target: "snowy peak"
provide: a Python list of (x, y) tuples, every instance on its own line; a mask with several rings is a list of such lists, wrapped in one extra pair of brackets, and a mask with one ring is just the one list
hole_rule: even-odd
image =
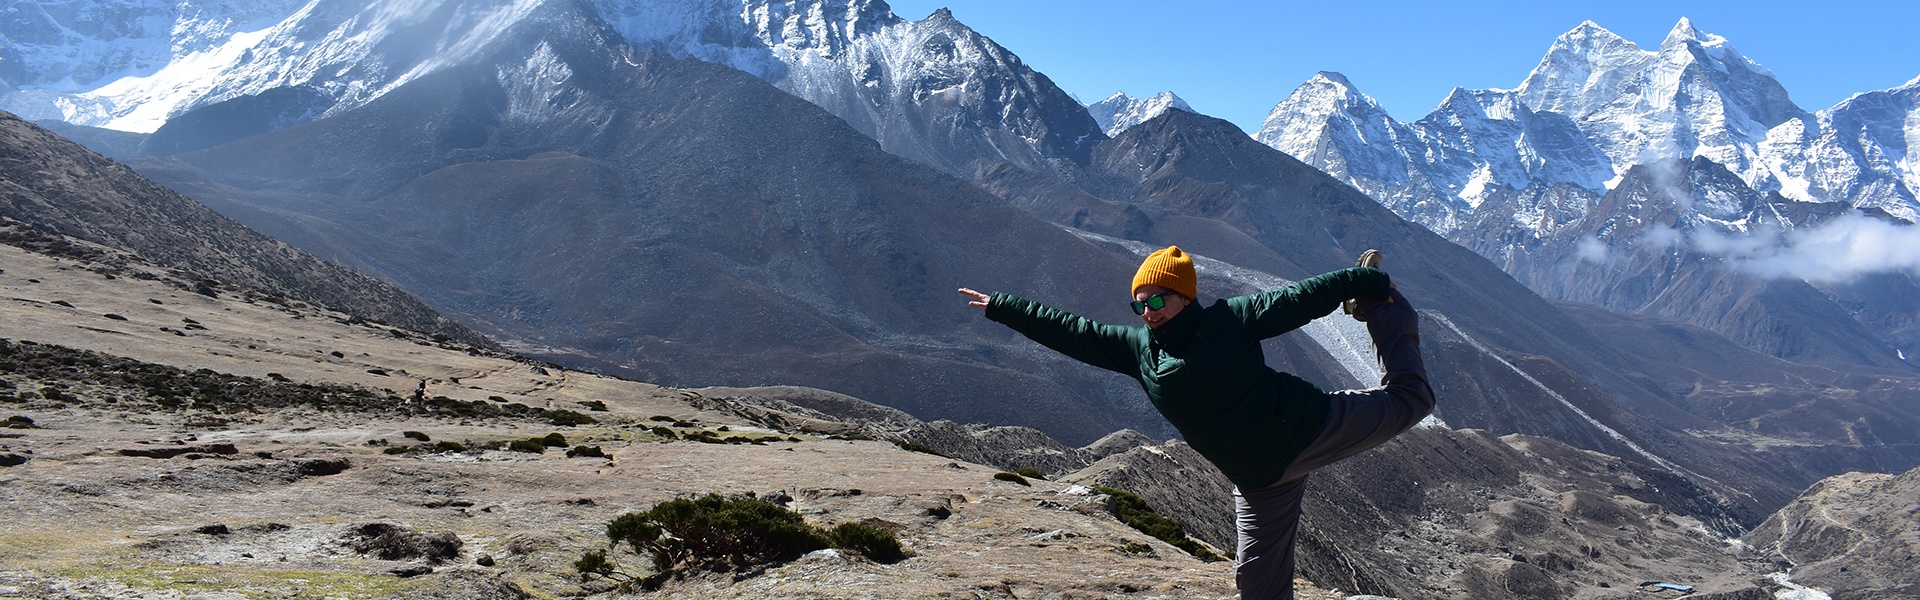
[(954, 19), (950, 11), (940, 10), (918, 22), (902, 19), (880, 0), (593, 0), (600, 11), (630, 43), (730, 66), (752, 74), (830, 111), (896, 154), (925, 161), (956, 174), (971, 174), (973, 160), (1004, 160), (1039, 169), (1055, 158), (1082, 162), (1102, 133), (1085, 108), (1006, 50)]
[(1194, 112), (1190, 106), (1171, 91), (1166, 91), (1144, 99), (1133, 98), (1122, 92), (1117, 92), (1103, 100), (1088, 105), (1088, 111), (1108, 137), (1115, 137), (1128, 128), (1156, 117), (1170, 109)]
[(1635, 70), (1654, 59), (1657, 53), (1648, 51), (1590, 21), (1586, 21), (1556, 39), (1540, 62), (1517, 89), (1524, 101), (1535, 110), (1556, 112), (1571, 115), (1589, 112), (1589, 99), (1605, 98), (1617, 94), (1627, 82), (1621, 72)]
[[(313, 106), (284, 107), (293, 122), (358, 107), (410, 80), (471, 61), (505, 32), (541, 10), (567, 12), (586, 29), (617, 34), (593, 38), (612, 46), (622, 43), (735, 67), (827, 109), (895, 153), (929, 162), (958, 175), (974, 173), (974, 160), (1005, 161), (1045, 170), (1056, 160), (1084, 162), (1104, 133), (1082, 106), (1010, 53), (940, 10), (918, 23), (901, 19), (881, 0), (61, 0), (44, 0), (9, 8), (8, 22), (0, 59), (0, 108), (25, 116), (148, 133), (187, 111), (274, 90), (283, 97), (310, 98)], [(528, 41), (517, 48), (530, 54), (538, 44)]]
[[(393, 0), (314, 0), (279, 18), (262, 17), (259, 29), (239, 30), (237, 18), (209, 7), (143, 12), (143, 21), (174, 19), (169, 35), (185, 31), (202, 32), (179, 40), (165, 40), (173, 49), (168, 61), (149, 70), (126, 67), (97, 87), (52, 85), (10, 94), (3, 106), (18, 113), (128, 131), (153, 132), (170, 119), (195, 108), (276, 89), (299, 87), (319, 91), (322, 105), (311, 108), (315, 114), (355, 108), (397, 86), (443, 68), (475, 59), (515, 26), (546, 5), (548, 0), (423, 0), (412, 2)], [(112, 52), (87, 58), (86, 63), (117, 64)], [(161, 43), (153, 38), (133, 45)], [(141, 31), (148, 37), (157, 25)], [(71, 9), (87, 2), (63, 4)]]
[[(1315, 74), (1273, 108), (1255, 136), (1258, 141), (1323, 169), (1325, 153), (1333, 149), (1328, 145), (1335, 142), (1360, 149), (1370, 141), (1379, 144), (1375, 149), (1390, 151), (1391, 135), (1385, 133), (1397, 125), (1373, 99), (1361, 93), (1340, 73), (1322, 71)], [(1380, 135), (1367, 136), (1366, 132)]]
[(1717, 35), (1704, 34), (1697, 29), (1688, 18), (1682, 17), (1670, 31), (1661, 44), (1663, 50), (1691, 42), (1703, 44), (1724, 44), (1725, 39)]

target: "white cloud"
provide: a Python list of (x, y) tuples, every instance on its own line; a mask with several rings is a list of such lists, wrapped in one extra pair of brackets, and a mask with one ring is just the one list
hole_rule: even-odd
[(1594, 263), (1604, 263), (1610, 258), (1610, 248), (1606, 243), (1592, 236), (1584, 236), (1578, 240), (1576, 247), (1577, 256), (1582, 260)]
[(1639, 245), (1651, 249), (1663, 250), (1672, 247), (1682, 241), (1683, 237), (1682, 233), (1673, 227), (1663, 224), (1655, 224), (1640, 235), (1637, 240)]
[(1695, 250), (1724, 258), (1735, 268), (1758, 276), (1772, 278), (1797, 278), (1812, 281), (1844, 281), (1873, 273), (1907, 272), (1920, 276), (1920, 226), (1900, 225), (1854, 213), (1850, 213), (1823, 223), (1782, 233), (1776, 229), (1763, 230), (1747, 236), (1727, 236), (1697, 230), (1690, 240)]

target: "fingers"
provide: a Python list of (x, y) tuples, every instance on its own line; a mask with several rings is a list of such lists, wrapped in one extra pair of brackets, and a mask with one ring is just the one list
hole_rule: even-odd
[(968, 305), (977, 309), (984, 311), (992, 298), (988, 295), (968, 288), (958, 288), (958, 292), (970, 298)]

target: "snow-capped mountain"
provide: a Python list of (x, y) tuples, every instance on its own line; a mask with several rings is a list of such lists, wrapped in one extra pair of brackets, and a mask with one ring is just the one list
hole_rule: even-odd
[(1899, 87), (1859, 94), (1817, 113), (1811, 127), (1805, 120), (1793, 120), (1772, 129), (1762, 148), (1770, 170), (1779, 175), (1782, 194), (1790, 198), (1836, 201), (1860, 208), (1876, 208), (1911, 222), (1920, 222), (1920, 157), (1913, 146), (1920, 141), (1920, 76)]
[(1272, 110), (1254, 138), (1351, 184), (1403, 216), (1444, 235), (1471, 208), (1456, 194), (1445, 193), (1422, 169), (1424, 140), (1414, 129), (1393, 119), (1374, 99), (1359, 92), (1342, 74), (1321, 71), (1304, 83)]
[[(357, 0), (316, 0), (304, 3), (263, 4), (234, 16), (222, 11), (230, 6), (141, 2), (123, 6), (93, 2), (41, 2), (29, 6), (44, 15), (80, 15), (57, 24), (72, 46), (43, 48), (61, 61), (28, 60), (28, 64), (70, 68), (68, 76), (41, 87), (30, 86), (9, 97), (4, 107), (19, 114), (128, 131), (152, 132), (182, 113), (219, 102), (285, 88), (302, 89), (313, 96), (306, 118), (352, 109), (420, 76), (469, 60), (517, 22), (533, 13), (544, 0), (507, 0), (394, 2)], [(93, 28), (85, 16), (111, 8), (123, 9), (126, 20), (140, 25), (117, 38), (118, 30)], [(83, 84), (73, 75), (108, 72)], [(293, 8), (276, 19), (264, 7)], [(155, 45), (170, 49), (163, 59), (155, 50)], [(61, 74), (57, 71), (37, 76), (42, 81)], [(117, 48), (136, 50), (123, 59)]]
[[(280, 120), (284, 124), (352, 109), (420, 76), (460, 63), (547, 0), (327, 0), (216, 4), (159, 1), (66, 0), (25, 3), (19, 10), (28, 17), (0, 32), (20, 56), (0, 63), (18, 66), (0, 74), (10, 85), (0, 107), (25, 116), (131, 131), (152, 132), (171, 118), (208, 105), (281, 88), (298, 88), (313, 103)], [(1088, 148), (1104, 136), (1084, 108), (1009, 52), (940, 11), (919, 22), (902, 19), (880, 0), (593, 0), (593, 9), (631, 44), (736, 67), (828, 109), (894, 152), (967, 175), (977, 159), (1003, 160), (1042, 170), (1055, 160), (1085, 163)]]
[[(1913, 200), (1920, 164), (1906, 150), (1920, 120), (1920, 79), (1896, 89), (1861, 94), (1817, 114), (1800, 110), (1773, 76), (1727, 43), (1682, 19), (1657, 50), (1645, 50), (1588, 21), (1559, 38), (1524, 82), (1513, 90), (1455, 90), (1430, 114), (1409, 124), (1394, 120), (1344, 78), (1322, 72), (1277, 105), (1255, 138), (1358, 187), (1396, 212), (1486, 256), (1544, 295), (1694, 323), (1778, 356), (1881, 364), (1887, 345), (1905, 348), (1916, 342), (1906, 319), (1872, 326), (1883, 342), (1865, 344), (1860, 325), (1842, 327), (1832, 316), (1852, 313), (1889, 290), (1827, 285), (1829, 299), (1779, 272), (1765, 274), (1734, 254), (1777, 243), (1785, 232), (1810, 231), (1853, 210), (1915, 222), (1920, 206)], [(1640, 173), (1634, 190), (1621, 190), (1630, 173)], [(1895, 276), (1891, 285), (1912, 287), (1910, 280)]]
[(972, 176), (977, 159), (1004, 160), (1035, 170), (1050, 170), (1049, 160), (1085, 163), (1089, 149), (1101, 139), (1100, 128), (1071, 97), (1004, 48), (955, 20), (944, 8), (920, 21), (903, 20), (881, 0), (682, 0), (678, 2), (640, 2), (633, 0), (594, 0), (600, 11), (632, 44), (663, 48), (677, 55), (734, 66), (819, 105), (880, 142), (889, 152), (921, 160), (963, 176)]
[[(1398, 123), (1343, 79), (1318, 74), (1275, 107), (1256, 138), (1352, 183), (1402, 214), (1442, 232), (1451, 231), (1495, 184), (1518, 190), (1535, 183), (1569, 183), (1600, 194), (1631, 167), (1663, 159), (1703, 157), (1725, 166), (1754, 189), (1808, 202), (1840, 202), (1879, 209), (1909, 221), (1920, 220), (1920, 208), (1912, 191), (1920, 170), (1904, 151), (1915, 100), (1915, 85), (1862, 95), (1814, 115), (1799, 108), (1768, 70), (1736, 51), (1723, 37), (1702, 32), (1682, 18), (1657, 50), (1646, 50), (1588, 21), (1558, 38), (1526, 79), (1513, 90), (1456, 90), (1432, 113), (1415, 123)], [(1385, 142), (1394, 148), (1361, 148)]]
[(1122, 92), (1118, 92), (1100, 101), (1088, 105), (1087, 110), (1108, 137), (1115, 137), (1128, 128), (1153, 118), (1170, 109), (1195, 112), (1186, 102), (1170, 91), (1165, 91), (1148, 98), (1133, 98)]
[(1757, 189), (1778, 190), (1777, 174), (1770, 172), (1759, 155), (1769, 130), (1791, 120), (1809, 120), (1812, 116), (1792, 102), (1783, 86), (1763, 67), (1739, 53), (1721, 36), (1702, 33), (1683, 17), (1656, 50), (1645, 50), (1589, 21), (1558, 38), (1541, 61), (1515, 91), (1535, 111), (1560, 113), (1574, 119), (1602, 151), (1612, 158), (1617, 172), (1658, 159), (1704, 157), (1729, 168)]

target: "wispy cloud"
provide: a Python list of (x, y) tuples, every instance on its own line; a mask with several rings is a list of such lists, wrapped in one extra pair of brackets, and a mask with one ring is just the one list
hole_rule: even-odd
[(1920, 226), (1900, 225), (1854, 213), (1850, 213), (1813, 226), (1787, 231), (1768, 229), (1742, 236), (1727, 235), (1705, 230), (1695, 230), (1688, 240), (1694, 250), (1726, 259), (1734, 268), (1766, 278), (1797, 278), (1812, 281), (1846, 281), (1865, 275), (1878, 273), (1905, 272), (1920, 276)]

